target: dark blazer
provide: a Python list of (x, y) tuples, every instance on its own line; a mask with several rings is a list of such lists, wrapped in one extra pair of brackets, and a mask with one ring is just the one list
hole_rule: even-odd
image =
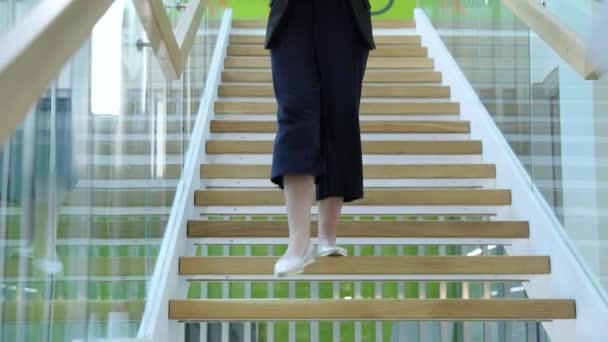
[[(370, 9), (371, 8), (369, 0), (347, 0), (350, 4), (353, 15), (359, 32), (364, 41), (369, 47), (371, 49), (375, 49), (375, 45), (372, 31), (372, 27)], [(265, 48), (268, 49), (271, 47), (273, 40), (277, 36), (288, 8), (289, 0), (271, 0), (270, 4), (271, 10), (268, 22), (265, 43)]]

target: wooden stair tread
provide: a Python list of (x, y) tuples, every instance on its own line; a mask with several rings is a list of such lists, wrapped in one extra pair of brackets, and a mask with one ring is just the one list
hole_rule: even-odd
[[(394, 45), (392, 46), (381, 46), (374, 50), (370, 51), (370, 57), (427, 57), (428, 52), (426, 47), (409, 45)], [(265, 49), (262, 44), (233, 44), (228, 47), (228, 56), (269, 56), (269, 50)]]
[[(350, 204), (355, 206), (370, 205), (409, 205), (428, 206), (435, 205), (439, 206), (464, 205), (511, 205), (511, 190), (461, 189), (440, 190), (400, 189), (366, 189), (364, 198)], [(200, 206), (246, 206), (253, 205), (257, 206), (278, 205), (284, 205), (283, 193), (277, 189), (208, 189), (195, 191), (195, 205)]]
[[(411, 28), (415, 28), (415, 21), (411, 20), (393, 19), (381, 19), (377, 20), (373, 20), (372, 23), (374, 28), (396, 29)], [(237, 29), (245, 29), (258, 28), (265, 29), (267, 26), (267, 20), (259, 19), (239, 19), (232, 22), (232, 28)]]
[[(548, 274), (550, 271), (549, 258), (542, 256), (478, 256), (474, 257), (460, 256), (351, 256), (338, 258), (316, 258), (316, 262), (306, 268), (305, 275), (403, 275), (407, 274), (424, 275), (501, 275), (505, 274), (516, 275)], [(264, 275), (271, 274), (278, 257), (230, 257), (180, 257), (179, 275)]]
[[(340, 222), (337, 231), (337, 237), (414, 238), (529, 238), (529, 224), (525, 222), (477, 221), (349, 221), (347, 222)], [(194, 238), (215, 237), (233, 238), (242, 237), (262, 238), (281, 237), (288, 237), (287, 223), (274, 221), (265, 222), (255, 221), (189, 221), (188, 226), (188, 237)], [(311, 235), (316, 237), (318, 229), (318, 223), (313, 221)]]
[[(378, 97), (417, 98), (450, 98), (450, 88), (443, 86), (404, 86), (384, 85), (376, 86), (364, 85), (362, 91), (362, 97)], [(226, 84), (220, 85), (219, 94), (222, 97), (274, 97), (274, 90), (272, 84), (269, 83), (264, 85), (257, 84), (253, 85), (240, 85)]]
[[(367, 65), (367, 69), (433, 69), (435, 64), (433, 59), (426, 57), (369, 57)], [(266, 57), (243, 57), (227, 56), (224, 61), (224, 66), (227, 68), (271, 68), (270, 58)]]
[[(362, 150), (364, 154), (397, 154), (420, 155), (474, 155), (481, 154), (482, 150), (482, 145), (480, 141), (469, 140), (441, 141), (362, 141)], [(263, 141), (248, 141), (244, 142), (239, 140), (208, 140), (206, 146), (206, 151), (210, 154), (271, 154), (274, 146), (274, 142), (269, 140)]]
[[(362, 102), (360, 106), (360, 114), (397, 115), (456, 115), (460, 114), (460, 106), (458, 103), (446, 102)], [(275, 101), (270, 102), (248, 101), (219, 101), (215, 103), (215, 114), (271, 114), (277, 112), (277, 105)]]
[[(438, 72), (432, 71), (394, 70), (389, 71), (373, 70), (367, 70), (364, 77), (364, 84), (369, 83), (440, 83), (442, 80), (442, 74)], [(264, 70), (258, 70), (254, 69), (246, 70), (225, 69), (222, 74), (222, 82), (272, 82), (272, 75), (270, 69)]]
[[(418, 35), (375, 35), (374, 39), (377, 47), (381, 47), (385, 45), (421, 45), (421, 37)], [(250, 35), (232, 34), (230, 37), (230, 44), (257, 44), (263, 46), (265, 39), (265, 35)]]
[[(360, 121), (361, 133), (436, 133), (440, 134), (445, 133), (454, 133), (465, 134), (470, 133), (470, 123), (467, 121)], [(216, 133), (276, 133), (277, 123), (273, 121), (232, 120), (212, 120), (211, 125), (211, 132)]]
[[(366, 179), (382, 179), (403, 178), (426, 179), (491, 179), (496, 177), (496, 169), (494, 165), (486, 164), (414, 164), (410, 165), (364, 165), (364, 175)], [(217, 164), (206, 164), (201, 166), (201, 178), (269, 178), (270, 172), (270, 165)]]
[(439, 300), (427, 299), (400, 300), (396, 299), (360, 299), (352, 300), (318, 299), (287, 300), (283, 299), (259, 300), (233, 300), (171, 300), (169, 304), (169, 318), (173, 320), (192, 321), (244, 321), (327, 320), (453, 320), (457, 321), (470, 320), (533, 320), (576, 319), (575, 301), (566, 299), (507, 299), (503, 300), (495, 299), (488, 300), (458, 299)]

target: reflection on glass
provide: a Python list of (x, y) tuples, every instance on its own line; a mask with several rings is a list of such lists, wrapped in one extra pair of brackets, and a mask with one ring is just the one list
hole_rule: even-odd
[(213, 35), (207, 32), (204, 19), (192, 54), (188, 59), (182, 80), (166, 81), (152, 49), (137, 49), (136, 40), (146, 38), (132, 0), (115, 2), (103, 21), (67, 64), (8, 142), (0, 147), (0, 294), (1, 300), (0, 341), (82, 341), (100, 338), (129, 338), (135, 336), (146, 304), (146, 293), (166, 227), (176, 187), (180, 177), (206, 75), (207, 49), (201, 49)]
[[(468, 3), (459, 10), (450, 9), (433, 0), (420, 0), (421, 5), (479, 96), (513, 150), (532, 177), (532, 186), (538, 190), (576, 247), (580, 258), (601, 293), (608, 299), (605, 291), (608, 287), (608, 190), (608, 142), (606, 134), (608, 130), (608, 81), (606, 77), (598, 81), (585, 80), (542, 40), (497, 0), (492, 1)], [(556, 1), (548, 3), (548, 10), (585, 38), (589, 34), (591, 16), (598, 3), (590, 1)]]
[(498, 1), (467, 4), (456, 8), (443, 5), (438, 1), (421, 1), (421, 5), (437, 29), (447, 47), (484, 104), (516, 154), (522, 157), (522, 162), (527, 169), (531, 167), (529, 160), (531, 146), (530, 141), (531, 128), (530, 121), (530, 99), (531, 95), (529, 29)]
[(38, 4), (41, 0), (0, 0), (0, 35), (1, 35), (11, 29)]
[(587, 48), (591, 57), (592, 62), (605, 74), (608, 73), (608, 48), (607, 50), (604, 43), (606, 35), (608, 37), (608, 2), (604, 1), (599, 6), (594, 14), (592, 19), (593, 25), (587, 41)]
[(557, 17), (560, 22), (564, 24), (584, 38), (588, 37), (591, 27), (592, 20), (590, 20), (600, 2), (596, 0), (561, 0), (559, 1), (548, 1), (545, 3), (545, 7), (549, 13)]
[(532, 61), (542, 61), (544, 67), (532, 68), (532, 78), (537, 80), (537, 89), (532, 98), (532, 115), (536, 128), (532, 143), (533, 148), (532, 161), (534, 168), (532, 175), (536, 186), (553, 209), (592, 273), (604, 287), (608, 289), (608, 249), (605, 244), (608, 239), (608, 222), (606, 214), (608, 207), (607, 195), (606, 163), (608, 159), (608, 141), (606, 135), (608, 124), (606, 116), (608, 112), (608, 80), (592, 81), (585, 80), (579, 75), (539, 38), (532, 35), (531, 48)]

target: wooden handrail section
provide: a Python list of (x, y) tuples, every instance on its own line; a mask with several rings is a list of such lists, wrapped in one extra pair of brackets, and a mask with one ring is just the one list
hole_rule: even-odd
[(586, 80), (597, 80), (603, 75), (598, 66), (591, 61), (586, 44), (580, 36), (570, 28), (563, 24), (559, 18), (549, 12), (545, 7), (535, 0), (502, 0), (503, 4), (513, 11), (516, 16), (525, 23), (545, 41), (550, 46)]
[(164, 75), (169, 80), (176, 80), (180, 78), (186, 61), (192, 48), (202, 17), (205, 6), (204, 2), (200, 0), (190, 0), (174, 31), (171, 25), (167, 12), (162, 0), (134, 1), (134, 3), (139, 17), (147, 34), (151, 46), (155, 52)]
[[(113, 3), (113, 0), (44, 0), (39, 4), (10, 31), (0, 37), (0, 85), (0, 102), (2, 106), (2, 125), (0, 125), (0, 144), (4, 142), (23, 121), (28, 110), (44, 91), (90, 34), (92, 29)], [(151, 45), (156, 54), (164, 74), (169, 81), (179, 79), (191, 50), (202, 18), (205, 5), (202, 0), (191, 0), (181, 17), (177, 27), (173, 30), (162, 0), (139, 0), (134, 2)]]
[(10, 31), (0, 37), (0, 104), (2, 104), (2, 123), (0, 127), (0, 144), (4, 142), (14, 131), (24, 119), (27, 112), (31, 106), (44, 91), (52, 80), (57, 76), (63, 66), (82, 44), (100, 18), (107, 10), (113, 2), (112, 0), (48, 0), (42, 2), (25, 17)]

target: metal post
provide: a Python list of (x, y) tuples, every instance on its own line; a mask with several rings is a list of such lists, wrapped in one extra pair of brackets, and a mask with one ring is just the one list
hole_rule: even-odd
[[(311, 342), (319, 342), (320, 340), (320, 325), (319, 321), (315, 321), (311, 322), (311, 329), (310, 327), (311, 335)], [(318, 281), (314, 281), (312, 282), (311, 283), (311, 298), (314, 299), (320, 299), (319, 283)]]
[[(267, 322), (267, 341), (270, 342), (275, 342), (274, 333), (274, 326), (275, 328), (274, 322)], [(270, 282), (268, 283), (267, 292), (267, 298), (270, 299), (274, 298), (274, 282)], [(272, 245), (268, 245), (268, 250), (267, 255), (270, 256), (274, 256), (274, 246)]]
[[(51, 261), (59, 261), (58, 258), (55, 245), (56, 241), (56, 236), (57, 218), (56, 211), (58, 206), (56, 197), (57, 193), (56, 185), (57, 183), (56, 161), (57, 147), (57, 92), (58, 82), (56, 79), (51, 87), (50, 96), (50, 101), (51, 105), (50, 112), (50, 123), (49, 127), (50, 131), (49, 144), (50, 148), (49, 153), (49, 158), (48, 193), (48, 203), (46, 229), (40, 232), (39, 223), (35, 222), (36, 227), (33, 233), (43, 235), (45, 246), (45, 254), (42, 258), (47, 258)], [(48, 328), (48, 337), (53, 336), (53, 316), (54, 310), (50, 310)], [(52, 281), (46, 284), (52, 299), (54, 297), (55, 285)]]
[[(333, 321), (332, 326), (333, 324), (333, 342), (340, 342), (341, 340), (341, 329), (340, 331), (341, 322), (339, 321)], [(332, 281), (333, 290), (333, 294), (332, 294), (334, 299), (340, 299), (340, 281), (334, 281), (333, 283)]]
[[(353, 324), (355, 324), (355, 342), (362, 342), (362, 323), (361, 321), (357, 321)], [(354, 300), (358, 300), (362, 298), (362, 292), (361, 288), (362, 282), (360, 281), (355, 281), (354, 284), (354, 294), (353, 298)], [(361, 256), (361, 245), (357, 243), (354, 247), (354, 256)]]
[[(199, 338), (199, 342), (207, 342), (209, 337), (208, 333), (209, 329), (209, 324), (206, 322), (201, 322), (200, 325)], [(208, 299), (208, 282), (205, 281), (200, 283), (201, 289), (201, 299)], [(204, 257), (208, 256), (208, 244), (204, 244), (200, 247), (201, 251), (200, 256)]]
[[(231, 323), (227, 322), (221, 322), (221, 342), (230, 342), (230, 337)], [(230, 287), (228, 281), (224, 281), (222, 284), (222, 299), (230, 299)], [(230, 256), (230, 249), (229, 245), (223, 245), (223, 256)]]
[[(252, 322), (243, 322), (243, 341), (248, 342), (253, 341), (252, 326), (253, 326)], [(252, 299), (252, 282), (248, 281), (244, 285), (244, 295), (245, 299)], [(251, 258), (252, 254), (252, 245), (245, 245), (245, 255)]]
[[(379, 321), (378, 320), (375, 324), (375, 342), (383, 342), (383, 322)], [(382, 293), (382, 282), (378, 281), (376, 281), (375, 283), (374, 281), (375, 291), (375, 298), (378, 299), (382, 299), (383, 294)], [(382, 250), (380, 245), (375, 245), (374, 248), (374, 256), (381, 256), (382, 254)]]

